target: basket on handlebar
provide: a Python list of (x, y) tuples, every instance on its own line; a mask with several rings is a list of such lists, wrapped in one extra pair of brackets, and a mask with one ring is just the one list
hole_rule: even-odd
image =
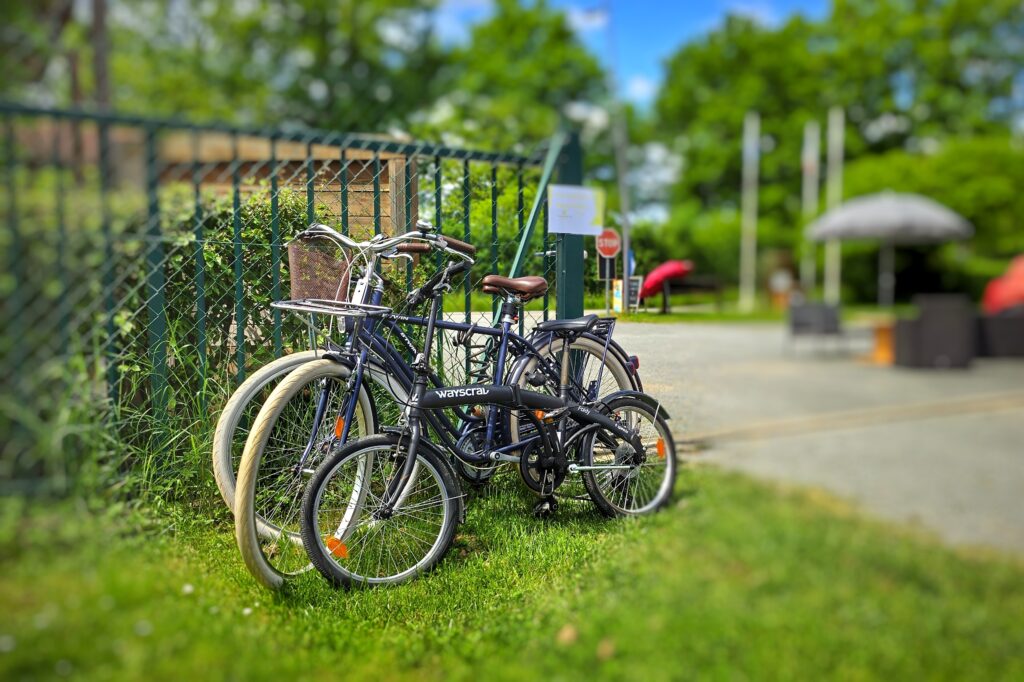
[(304, 299), (347, 301), (349, 297), (349, 287), (351, 260), (347, 252), (329, 239), (314, 237), (298, 237), (288, 244), (288, 255), (291, 291), (290, 298), (295, 300)]

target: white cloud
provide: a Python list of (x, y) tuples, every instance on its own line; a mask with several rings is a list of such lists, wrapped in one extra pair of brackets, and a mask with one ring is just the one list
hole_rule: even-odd
[(570, 27), (578, 33), (586, 33), (603, 30), (607, 27), (609, 20), (608, 13), (602, 9), (588, 9), (572, 6), (567, 9), (567, 20)]
[(782, 21), (779, 12), (770, 0), (737, 0), (727, 2), (726, 9), (728, 13), (745, 16), (766, 27), (772, 27), (776, 26)]
[(636, 103), (646, 103), (650, 101), (657, 92), (658, 86), (656, 82), (647, 76), (637, 74), (630, 77), (626, 83), (625, 88), (625, 93), (626, 97)]

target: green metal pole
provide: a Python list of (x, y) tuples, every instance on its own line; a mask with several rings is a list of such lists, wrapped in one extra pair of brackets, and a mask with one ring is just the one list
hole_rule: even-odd
[[(542, 188), (545, 195), (543, 199), (543, 227), (542, 244), (543, 250), (542, 254), (543, 272), (545, 278), (549, 278), (550, 273), (552, 269), (552, 263), (549, 254), (550, 247), (549, 245), (548, 220), (548, 203), (546, 195), (546, 188)], [(544, 292), (543, 305), (543, 318), (545, 322), (549, 319), (549, 301), (550, 287)]]
[(60, 353), (68, 353), (70, 343), (70, 287), (68, 279), (66, 210), (65, 204), (66, 198), (65, 176), (66, 170), (61, 151), (62, 143), (61, 125), (59, 121), (53, 120), (55, 134), (53, 142), (52, 155), (55, 177), (55, 193), (54, 202), (57, 227), (57, 240), (56, 266), (59, 283), (59, 297), (57, 303)]
[(379, 153), (375, 153), (373, 157), (373, 204), (374, 226), (374, 234), (377, 235), (381, 234), (380, 182), (381, 166)]
[(104, 262), (102, 268), (102, 292), (104, 303), (105, 330), (107, 339), (104, 345), (107, 367), (108, 394), (113, 405), (116, 405), (119, 397), (119, 371), (116, 363), (117, 343), (114, 319), (116, 308), (114, 292), (115, 286), (115, 262), (113, 242), (111, 210), (109, 196), (113, 184), (109, 129), (109, 124), (101, 120), (98, 124), (100, 213), (101, 227), (104, 243)]
[[(524, 224), (524, 188), (523, 165), (519, 164), (516, 171), (517, 179), (517, 240), (521, 245), (525, 233)], [(521, 336), (524, 332), (525, 312), (525, 305), (519, 317), (518, 329)]]
[(241, 206), (240, 189), (240, 161), (238, 155), (238, 137), (235, 133), (232, 137), (232, 153), (233, 229), (235, 292), (236, 356), (236, 380), (240, 383), (244, 381), (246, 373), (245, 365), (246, 361), (245, 336), (246, 316), (244, 297)]
[[(584, 274), (583, 239), (582, 235), (558, 234), (556, 238), (556, 314), (559, 319), (579, 317), (583, 314), (583, 282)], [(583, 152), (578, 132), (572, 131), (569, 136), (558, 170), (559, 183), (567, 185), (583, 185)]]
[[(276, 154), (277, 140), (272, 136), (270, 143), (271, 240), (272, 278), (272, 296), (274, 301), (281, 301), (281, 245), (279, 203), (279, 193), (277, 176), (278, 170)], [(282, 326), (282, 311), (275, 308), (272, 313), (273, 317), (273, 340), (275, 357), (281, 357), (283, 353)]]
[(312, 151), (312, 142), (308, 142), (307, 146), (305, 163), (306, 167), (307, 184), (306, 189), (307, 219), (307, 225), (312, 225), (315, 221), (315, 190), (314, 183), (315, 173), (313, 156)]
[(568, 136), (560, 130), (551, 139), (543, 166), (537, 189), (537, 193), (523, 232), (520, 237), (518, 249), (509, 272), (509, 277), (514, 278), (520, 276), (522, 266), (529, 257), (529, 246), (540, 212), (541, 206), (546, 202), (547, 188), (561, 157), (561, 152)]
[[(443, 175), (440, 155), (434, 157), (434, 188), (435, 226), (439, 234), (443, 234), (442, 225), (442, 183)], [(444, 376), (444, 347), (443, 330), (438, 329), (437, 358), (438, 367), (442, 376)], [(438, 319), (444, 319), (444, 301), (443, 296), (439, 302), (437, 313)], [(444, 254), (439, 251), (437, 255), (437, 268), (444, 267)]]
[(11, 351), (9, 355), (10, 366), (4, 369), (13, 377), (20, 377), (25, 369), (25, 358), (27, 354), (25, 327), (24, 321), (27, 317), (25, 308), (25, 253), (19, 224), (17, 182), (16, 172), (17, 166), (16, 136), (12, 117), (5, 117), (5, 178), (7, 206), (8, 212), (7, 219), (11, 237), (11, 243), (7, 250), (8, 262), (7, 267), (14, 280), (12, 289), (5, 306), (5, 335), (10, 334)]
[(158, 164), (156, 144), (157, 129), (151, 125), (145, 129), (147, 204), (147, 248), (146, 263), (148, 339), (150, 355), (150, 370), (151, 398), (155, 416), (158, 423), (165, 425), (168, 401), (167, 352), (166, 277), (164, 269), (165, 254), (161, 231), (158, 189)]
[(195, 299), (197, 320), (196, 329), (197, 334), (196, 339), (199, 361), (201, 388), (201, 404), (205, 409), (208, 370), (206, 316), (206, 272), (204, 222), (205, 220), (201, 194), (202, 172), (202, 165), (200, 157), (200, 135), (198, 129), (194, 129), (192, 142), (193, 152), (194, 232), (195, 243), (194, 256), (195, 278)]
[[(471, 243), (471, 186), (470, 160), (464, 160), (463, 167), (463, 240), (468, 243)], [(471, 296), (471, 278), (468, 272), (464, 282), (465, 310), (465, 322), (470, 324), (472, 303)], [(468, 367), (468, 356), (467, 358), (467, 369)]]
[(340, 192), (341, 224), (342, 234), (349, 235), (349, 190), (348, 169), (349, 163), (347, 159), (347, 151), (343, 146), (340, 153)]
[[(497, 274), (498, 260), (498, 168), (496, 164), (491, 164), (491, 242), (490, 246), (491, 258), (491, 265), (490, 272)], [(496, 297), (492, 305), (492, 315), (496, 317), (498, 310), (498, 302)]]
[[(411, 167), (412, 161), (408, 156), (404, 165), (404, 210), (406, 221), (405, 232), (411, 231), (414, 223), (412, 212), (412, 205), (411, 186), (412, 178)], [(408, 293), (412, 288), (413, 270), (413, 264), (411, 260), (406, 260), (406, 289)]]

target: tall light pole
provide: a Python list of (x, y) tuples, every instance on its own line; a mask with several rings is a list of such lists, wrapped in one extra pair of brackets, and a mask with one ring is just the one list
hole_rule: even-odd
[(742, 215), (740, 257), (740, 286), (739, 309), (744, 312), (750, 312), (754, 309), (756, 290), (758, 183), (760, 140), (760, 117), (757, 112), (751, 111), (746, 114), (744, 121), (742, 156), (743, 161), (742, 180)]
[(803, 183), (802, 190), (802, 213), (804, 224), (803, 246), (800, 273), (801, 288), (808, 298), (812, 295), (816, 282), (816, 244), (808, 238), (807, 227), (818, 212), (819, 183), (820, 179), (820, 126), (816, 120), (806, 121), (804, 129), (804, 137), (801, 162)]
[(606, 17), (606, 33), (609, 64), (608, 71), (608, 86), (611, 99), (611, 129), (613, 149), (615, 160), (622, 235), (622, 281), (623, 311), (629, 312), (630, 290), (630, 213), (631, 207), (627, 177), (628, 173), (628, 156), (629, 140), (624, 111), (619, 99), (616, 87), (617, 56), (612, 25), (612, 0), (605, 0), (604, 9)]
[[(826, 206), (829, 211), (838, 206), (842, 200), (845, 119), (843, 108), (833, 106), (828, 113), (828, 133)], [(841, 246), (839, 240), (831, 240), (825, 244), (825, 278), (824, 297), (826, 302), (834, 305), (840, 303), (841, 263)]]

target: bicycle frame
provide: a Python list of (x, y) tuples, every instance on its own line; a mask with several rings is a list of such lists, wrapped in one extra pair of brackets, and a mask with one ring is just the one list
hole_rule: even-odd
[[(405, 415), (407, 422), (403, 435), (408, 435), (407, 456), (399, 474), (390, 483), (386, 491), (381, 511), (384, 519), (391, 514), (400, 502), (409, 483), (414, 477), (418, 447), (434, 412), (440, 408), (489, 403), (492, 415), (500, 407), (521, 410), (537, 430), (537, 438), (550, 453), (555, 447), (562, 448), (562, 436), (553, 438), (554, 429), (564, 435), (566, 420), (571, 419), (588, 428), (604, 428), (627, 440), (639, 451), (641, 447), (637, 434), (628, 431), (598, 410), (585, 405), (571, 405), (567, 403), (568, 389), (566, 382), (567, 368), (563, 362), (559, 397), (519, 388), (519, 385), (472, 385), (427, 389), (430, 372), (427, 360), (430, 356), (437, 323), (436, 316), (440, 297), (432, 298), (430, 314), (427, 318), (424, 344), (413, 365), (415, 378)], [(445, 443), (451, 453), (463, 461), (472, 464), (496, 462), (500, 452), (485, 448), (481, 453), (466, 453)], [(532, 410), (546, 410), (544, 420), (557, 419), (557, 426), (545, 430), (544, 423)], [(502, 329), (507, 331), (511, 323), (511, 319), (503, 319)], [(507, 333), (503, 338), (501, 351), (506, 350)], [(520, 441), (513, 448), (523, 448), (528, 441)], [(568, 343), (564, 347), (563, 357), (568, 354)], [(619, 468), (613, 464), (602, 468)]]
[[(498, 344), (493, 381), (506, 382), (506, 367), (510, 345), (521, 367), (532, 357), (537, 357), (540, 368), (553, 378), (554, 366), (543, 357), (532, 341), (512, 331), (517, 306), (511, 298), (502, 304), (500, 326), (485, 326), (437, 319), (438, 296), (433, 296), (429, 315), (425, 317), (393, 314), (376, 314), (353, 318), (344, 352), (340, 353), (329, 352), (324, 356), (350, 362), (353, 370), (348, 395), (343, 403), (341, 432), (331, 444), (348, 442), (357, 401), (353, 398), (361, 392), (367, 368), (371, 370), (371, 378), (401, 403), (409, 401), (415, 393), (419, 368), (431, 385), (442, 386), (444, 382), (429, 366), (429, 354), (418, 356), (411, 340), (400, 327), (401, 323), (425, 326), (431, 342), (435, 329), (488, 336), (496, 340)], [(492, 462), (485, 455), (494, 451), (504, 455), (532, 444), (534, 437), (495, 448), (495, 441), (502, 410), (491, 404), (484, 421), (485, 437), (481, 456), (459, 448), (459, 441), (482, 420), (455, 407), (461, 424), (457, 426), (442, 412), (429, 412), (425, 418), (446, 446), (465, 461), (472, 463)], [(383, 280), (375, 270), (383, 252), (370, 250), (363, 254), (365, 274), (356, 281), (355, 293), (359, 303), (379, 307), (383, 297)], [(319, 397), (309, 438), (296, 467), (302, 469), (316, 447), (330, 397), (330, 387), (325, 381)], [(407, 355), (423, 358), (420, 368), (407, 362), (401, 351), (377, 330), (381, 326), (399, 340)], [(605, 336), (601, 371), (598, 375), (598, 386), (611, 341), (610, 329)], [(567, 397), (564, 370), (561, 380), (563, 397)], [(396, 378), (403, 396), (397, 395), (393, 385)], [(342, 245), (344, 237), (325, 235)], [(383, 365), (372, 362), (373, 357), (379, 358)], [(587, 398), (587, 392), (583, 389), (580, 394)]]

